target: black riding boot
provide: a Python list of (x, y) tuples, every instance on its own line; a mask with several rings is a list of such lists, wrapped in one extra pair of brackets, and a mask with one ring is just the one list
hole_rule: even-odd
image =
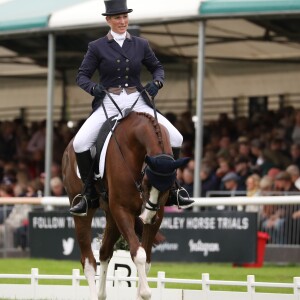
[[(166, 206), (171, 206), (175, 205), (179, 207), (180, 208), (187, 208), (191, 206), (194, 202), (194, 200), (190, 200), (188, 192), (185, 189), (181, 187), (177, 180), (176, 180), (174, 185), (171, 189), (169, 193), (169, 197), (165, 205)], [(179, 158), (180, 150), (180, 148), (172, 148), (173, 154), (175, 160)]]
[(70, 208), (70, 213), (77, 216), (86, 216), (89, 208), (95, 208), (99, 207), (99, 196), (95, 188), (93, 180), (94, 173), (92, 169), (92, 163), (93, 161), (89, 150), (81, 153), (75, 153), (79, 171), (82, 180), (84, 184), (83, 190), (82, 194), (77, 195), (73, 200), (73, 201), (80, 197), (80, 200), (75, 206)]

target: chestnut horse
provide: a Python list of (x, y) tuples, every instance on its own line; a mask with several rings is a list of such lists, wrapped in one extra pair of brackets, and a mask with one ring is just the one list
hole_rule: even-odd
[[(131, 257), (137, 268), (139, 279), (137, 294), (137, 299), (151, 299), (151, 292), (147, 280), (147, 274), (150, 268), (151, 256), (151, 250), (163, 217), (164, 207), (170, 187), (174, 184), (177, 168), (187, 163), (187, 159), (173, 160), (172, 151), (169, 139), (169, 135), (165, 127), (157, 123), (156, 119), (145, 113), (130, 112), (128, 116), (121, 120), (116, 128), (108, 145), (105, 166), (104, 180), (108, 195), (108, 202), (100, 200), (100, 206), (105, 211), (106, 219), (106, 225), (100, 250), (100, 287), (98, 296), (95, 283), (96, 263), (91, 247), (91, 225), (96, 209), (89, 209), (86, 217), (74, 216), (76, 234), (81, 253), (81, 263), (90, 288), (90, 296), (91, 300), (106, 299), (106, 279), (109, 260), (112, 256), (114, 245), (121, 234), (128, 243), (130, 250)], [(75, 155), (71, 141), (63, 154), (63, 178), (65, 187), (71, 203), (73, 198), (82, 191), (82, 181), (77, 177)], [(135, 232), (138, 218), (142, 220), (143, 228), (141, 237)]]

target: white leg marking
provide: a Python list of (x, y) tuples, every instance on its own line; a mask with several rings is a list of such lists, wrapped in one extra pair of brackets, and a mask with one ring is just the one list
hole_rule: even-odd
[(151, 291), (148, 284), (147, 280), (146, 269), (146, 253), (144, 249), (145, 248), (139, 247), (136, 255), (134, 258), (134, 262), (137, 268), (139, 280), (138, 287), (137, 295), (137, 299), (150, 300), (151, 298)]
[(84, 268), (84, 272), (86, 279), (87, 279), (90, 291), (90, 300), (98, 300), (95, 281), (95, 276), (96, 272), (93, 266), (89, 261), (87, 257), (85, 260)]
[[(146, 203), (145, 208), (141, 215), (139, 216), (145, 225), (146, 224), (152, 224), (152, 220), (155, 216), (156, 215), (156, 211), (151, 210), (147, 209), (152, 207), (148, 206), (150, 205)], [(150, 191), (149, 201), (156, 206), (158, 202), (159, 192), (156, 188), (152, 187)]]
[(110, 260), (105, 260), (107, 261), (100, 261), (100, 278), (99, 293), (98, 300), (105, 300), (107, 295), (106, 294), (106, 284), (107, 272), (109, 261)]

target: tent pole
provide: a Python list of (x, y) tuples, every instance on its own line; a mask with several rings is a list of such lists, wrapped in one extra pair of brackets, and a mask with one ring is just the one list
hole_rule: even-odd
[(205, 21), (199, 21), (198, 42), (198, 57), (197, 80), (197, 85), (196, 108), (196, 113), (197, 117), (195, 121), (195, 159), (194, 180), (194, 184), (193, 197), (200, 197), (201, 193), (201, 186), (200, 175), (202, 153), (203, 141), (203, 114), (202, 116), (203, 108), (203, 86), (205, 75), (205, 67), (204, 69), (205, 61)]
[(55, 71), (55, 37), (54, 33), (49, 33), (48, 38), (48, 64), (47, 87), (47, 112), (46, 135), (46, 141), (45, 164), (45, 170), (46, 176), (45, 180), (44, 195), (49, 197), (51, 194), (50, 184), (51, 174), (52, 155), (53, 147), (53, 113), (54, 93)]

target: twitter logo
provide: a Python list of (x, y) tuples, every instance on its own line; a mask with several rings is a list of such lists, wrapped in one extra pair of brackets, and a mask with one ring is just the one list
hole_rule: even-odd
[(62, 240), (63, 252), (63, 254), (67, 256), (71, 254), (73, 250), (74, 246), (74, 242), (75, 242), (74, 238), (70, 238), (72, 237), (68, 238), (67, 240), (65, 239)]

